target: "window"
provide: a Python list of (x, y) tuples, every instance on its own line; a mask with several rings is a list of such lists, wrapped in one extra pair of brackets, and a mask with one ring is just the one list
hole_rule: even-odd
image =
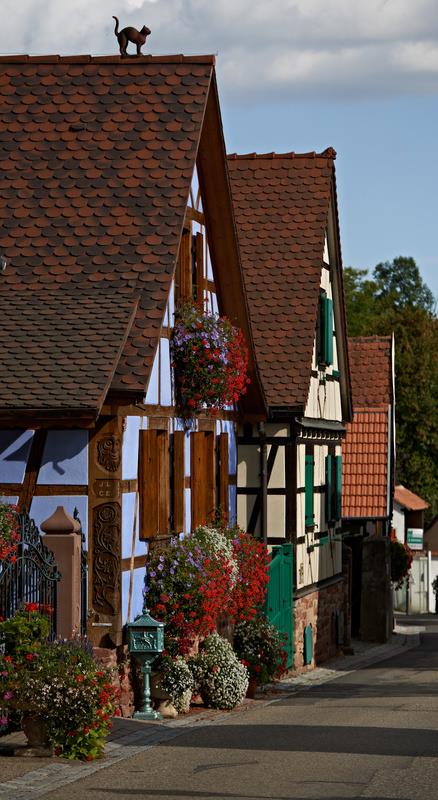
[(332, 299), (328, 298), (326, 292), (320, 293), (318, 329), (318, 364), (327, 366), (333, 364), (333, 303)]
[(326, 458), (326, 522), (333, 523), (340, 520), (342, 515), (342, 457), (329, 454)]

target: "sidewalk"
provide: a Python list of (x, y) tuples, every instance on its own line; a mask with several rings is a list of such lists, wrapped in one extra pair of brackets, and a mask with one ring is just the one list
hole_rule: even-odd
[(16, 733), (0, 739), (0, 799), (26, 800), (47, 796), (49, 792), (130, 758), (138, 753), (182, 735), (186, 730), (227, 723), (230, 713), (234, 718), (256, 708), (262, 708), (276, 702), (280, 699), (319, 684), (336, 679), (357, 669), (371, 665), (418, 646), (421, 628), (397, 626), (395, 634), (388, 643), (382, 645), (360, 642), (353, 642), (354, 654), (341, 657), (322, 667), (317, 667), (313, 671), (297, 676), (289, 676), (269, 686), (253, 700), (246, 699), (238, 708), (230, 712), (205, 709), (171, 720), (146, 722), (129, 719), (115, 719), (113, 730), (109, 738), (104, 759), (92, 763), (70, 762), (58, 758), (48, 759), (10, 757), (4, 754), (8, 747), (25, 743), (23, 733)]

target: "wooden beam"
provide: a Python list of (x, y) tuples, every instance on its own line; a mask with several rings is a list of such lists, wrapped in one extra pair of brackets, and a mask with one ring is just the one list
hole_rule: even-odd
[(185, 223), (187, 227), (189, 227), (189, 223), (194, 221), (200, 223), (198, 224), (205, 225), (205, 217), (204, 213), (192, 207), (187, 207), (185, 217)]
[(121, 575), (120, 568), (121, 556), (122, 512), (120, 492), (122, 473), (122, 431), (123, 421), (121, 417), (101, 417), (90, 438), (88, 451), (89, 455), (89, 484), (88, 519), (89, 545), (88, 549), (89, 571), (88, 614), (89, 612), (88, 636), (95, 646), (119, 646), (122, 640), (121, 599)]
[(34, 494), (39, 472), (42, 462), (43, 454), (47, 436), (47, 431), (43, 429), (35, 430), (33, 437), (23, 482), (19, 496), (17, 507), (20, 512), (24, 510), (29, 511)]

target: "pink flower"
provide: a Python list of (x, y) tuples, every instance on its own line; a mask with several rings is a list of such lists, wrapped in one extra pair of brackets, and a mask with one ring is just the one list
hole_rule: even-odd
[(3, 699), (6, 701), (10, 700), (14, 697), (14, 693), (12, 691), (8, 690), (3, 695)]

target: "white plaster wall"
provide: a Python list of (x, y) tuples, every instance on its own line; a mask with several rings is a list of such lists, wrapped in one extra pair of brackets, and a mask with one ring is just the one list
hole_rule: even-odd
[(404, 512), (400, 506), (396, 503), (394, 503), (392, 522), (392, 527), (395, 529), (396, 537), (400, 542), (404, 543), (405, 539), (405, 519)]
[(267, 533), (268, 537), (276, 537), (285, 538), (285, 497), (277, 495), (268, 495), (267, 502)]
[(0, 433), (0, 482), (5, 483), (22, 483), (30, 450), (33, 434), (33, 430), (2, 430)]
[(260, 486), (260, 447), (253, 445), (239, 445), (238, 452), (238, 464), (237, 468), (238, 482), (238, 486), (247, 488)]
[[(268, 489), (277, 488), (285, 488), (285, 447), (279, 445), (275, 458), (268, 484)], [(267, 459), (270, 456), (272, 445), (267, 445)]]

